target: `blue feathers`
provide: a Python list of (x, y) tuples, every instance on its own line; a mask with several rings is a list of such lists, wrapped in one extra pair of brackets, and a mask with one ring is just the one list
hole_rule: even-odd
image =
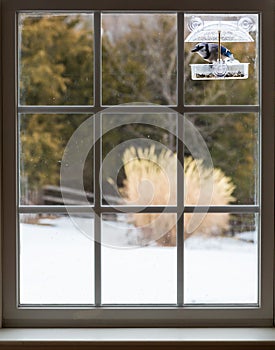
[[(208, 62), (212, 63), (217, 61), (218, 59), (218, 44), (216, 43), (207, 43), (203, 42), (198, 44), (190, 51), (193, 52), (197, 52), (202, 58)], [(229, 61), (234, 61), (234, 57), (230, 50), (223, 46), (221, 46), (221, 54), (222, 58), (227, 59), (231, 60)]]
[(231, 58), (233, 55), (226, 47), (222, 46), (221, 47), (221, 55), (225, 57)]

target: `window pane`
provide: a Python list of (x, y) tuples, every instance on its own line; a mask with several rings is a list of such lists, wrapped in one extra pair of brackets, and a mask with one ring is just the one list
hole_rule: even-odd
[[(92, 143), (93, 137), (93, 120), (88, 115), (63, 115), (21, 114), (19, 120), (20, 139), (19, 150), (20, 178), (20, 187), (19, 191), (20, 199), (20, 204), (27, 205), (43, 205), (48, 204), (52, 205), (69, 204), (83, 204), (83, 197), (88, 199), (91, 203), (93, 200), (93, 177), (92, 173), (93, 169), (93, 157), (92, 153), (93, 149), (90, 150), (87, 156), (83, 161), (83, 180), (85, 195), (81, 186), (81, 180), (74, 171), (74, 167), (79, 165), (76, 160), (80, 162), (84, 156), (85, 144)], [(66, 165), (68, 169), (65, 185), (63, 180), (63, 192), (61, 195), (60, 182), (60, 172), (64, 151), (71, 136), (81, 125), (86, 125), (81, 130), (81, 136), (72, 140), (73, 146), (70, 155), (66, 160)]]
[(176, 249), (175, 245), (176, 237), (176, 215), (172, 214), (122, 214), (114, 216), (107, 214), (103, 215), (102, 232), (102, 238), (103, 242), (102, 251), (102, 302), (105, 304), (147, 304), (176, 303)]
[(155, 103), (165, 105), (176, 104), (176, 67), (177, 63), (176, 32), (176, 14), (102, 14), (102, 28), (103, 32), (102, 43), (103, 83), (103, 105), (113, 105), (131, 102), (136, 102)]
[[(259, 144), (258, 135), (258, 114), (199, 114), (187, 115), (187, 120), (191, 122), (201, 134), (210, 152), (214, 169), (211, 177), (209, 174), (210, 165), (201, 163), (195, 154), (196, 162), (194, 168), (191, 160), (193, 155), (191, 147), (185, 150), (186, 161), (185, 168), (185, 203), (191, 205), (202, 204), (200, 205), (254, 204), (258, 204), (258, 179), (259, 155), (258, 148)], [(185, 128), (185, 140), (187, 145), (192, 145), (192, 140), (188, 134), (189, 128)], [(208, 193), (209, 202), (206, 202), (206, 189)], [(200, 191), (194, 191), (194, 188), (199, 188)]]
[(18, 45), (19, 55), (19, 97), (21, 105), (70, 105), (93, 104), (93, 14), (55, 14), (51, 13), (43, 14), (37, 14), (21, 13), (19, 16), (19, 41)]
[(176, 171), (177, 167), (176, 150), (176, 114), (169, 113), (155, 114), (133, 114), (107, 114), (102, 116), (102, 131), (103, 135), (102, 146), (102, 191), (104, 204), (152, 205), (157, 205), (176, 204)]
[(254, 214), (235, 214), (233, 215), (226, 213), (207, 214), (203, 219), (202, 214), (184, 214), (185, 243), (184, 260), (184, 289), (185, 303), (189, 304), (210, 303), (218, 304), (235, 303), (258, 303), (258, 224), (257, 222), (258, 216)]
[[(74, 224), (67, 215), (20, 214), (20, 221), (20, 304), (81, 304), (94, 303), (94, 241), (80, 231)], [(77, 220), (87, 227), (93, 232), (93, 219), (90, 214), (82, 215), (82, 217), (77, 216)]]
[[(258, 76), (259, 72), (258, 41), (258, 15), (254, 14), (245, 14), (241, 15), (235, 14), (186, 14), (184, 31), (185, 41), (184, 48), (185, 62), (184, 66), (185, 90), (185, 103), (189, 105), (258, 105), (259, 92), (259, 87)], [(230, 54), (224, 50), (221, 52), (230, 57), (221, 56), (225, 63), (219, 66), (215, 65), (217, 55), (218, 31), (221, 30), (221, 45), (229, 50)], [(192, 77), (191, 69), (195, 69), (197, 73)], [(248, 75), (246, 78), (246, 69), (248, 69)], [(205, 43), (209, 44), (207, 49)], [(224, 75), (220, 70), (224, 70)], [(194, 49), (199, 51), (192, 52)], [(195, 48), (198, 43), (200, 45)]]

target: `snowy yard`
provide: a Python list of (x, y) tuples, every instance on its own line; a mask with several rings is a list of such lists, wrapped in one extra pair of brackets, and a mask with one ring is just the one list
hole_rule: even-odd
[[(37, 224), (21, 223), (20, 248), (20, 302), (35, 304), (90, 304), (94, 302), (94, 241), (78, 230), (68, 217), (61, 216), (55, 219), (43, 219)], [(103, 241), (108, 242), (109, 246), (102, 246), (102, 303), (148, 303), (152, 304), (161, 303), (176, 303), (176, 247), (167, 247), (151, 246), (139, 248), (133, 246), (129, 236), (134, 236), (136, 229), (131, 229), (129, 235), (129, 225), (108, 221), (103, 221), (102, 234)], [(210, 238), (192, 237), (185, 241), (184, 264), (184, 291), (186, 303), (257, 303), (257, 244), (240, 240), (235, 237), (222, 237)], [(93, 219), (78, 218), (88, 227), (93, 231)], [(255, 234), (248, 231), (247, 235)]]

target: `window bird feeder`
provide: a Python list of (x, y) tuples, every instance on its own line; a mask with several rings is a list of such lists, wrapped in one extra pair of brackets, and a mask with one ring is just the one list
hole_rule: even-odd
[(222, 50), (227, 49), (221, 46), (221, 42), (253, 42), (253, 39), (248, 32), (254, 27), (254, 23), (252, 19), (248, 17), (242, 18), (238, 21), (209, 21), (204, 22), (198, 17), (193, 17), (190, 22), (188, 27), (191, 32), (185, 41), (188, 42), (198, 42), (203, 44), (207, 43), (217, 43), (216, 47), (218, 50), (218, 58), (207, 64), (190, 64), (191, 68), (191, 76), (192, 80), (217, 80), (240, 79), (247, 79), (249, 75), (249, 63), (242, 63), (235, 59), (225, 58), (227, 59), (222, 58)]

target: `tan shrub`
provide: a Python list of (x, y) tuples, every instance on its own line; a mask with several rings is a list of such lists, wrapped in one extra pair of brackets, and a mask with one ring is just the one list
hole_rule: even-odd
[[(152, 147), (144, 149), (131, 147), (125, 151), (123, 158), (124, 168), (126, 177), (124, 181), (124, 186), (120, 191), (127, 204), (138, 205), (176, 205), (177, 190), (176, 181), (177, 157), (170, 151), (164, 150), (157, 154), (153, 145)], [(220, 169), (209, 169), (203, 166), (202, 160), (195, 160), (188, 156), (184, 161), (184, 191), (185, 205), (225, 205), (235, 200), (232, 194), (235, 187), (232, 183), (230, 178), (226, 176)], [(172, 246), (176, 244), (176, 214), (156, 214), (140, 213), (138, 214), (133, 214), (131, 218), (133, 224), (141, 230), (143, 242), (157, 241), (158, 244)], [(229, 229), (229, 214), (224, 213), (220, 214), (200, 214), (186, 213), (184, 216), (184, 225), (185, 239), (194, 234), (202, 234), (207, 235), (220, 234)]]

